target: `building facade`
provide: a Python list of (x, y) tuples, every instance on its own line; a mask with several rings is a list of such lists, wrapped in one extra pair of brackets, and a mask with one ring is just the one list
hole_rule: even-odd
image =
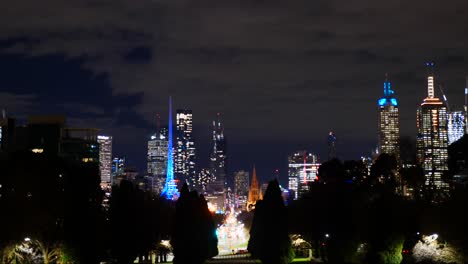
[(195, 186), (195, 178), (196, 174), (195, 169), (196, 164), (195, 145), (192, 132), (193, 128), (192, 122), (193, 122), (192, 114), (192, 110), (182, 110), (180, 109), (176, 111), (176, 141), (174, 161), (174, 172), (180, 183), (187, 182), (193, 189)]
[(418, 130), (417, 143), (417, 148), (418, 160), (423, 167), (425, 178), (425, 194), (431, 196), (430, 199), (437, 199), (436, 197), (447, 194), (450, 186), (442, 180), (442, 176), (448, 169), (447, 161), (448, 159), (448, 143), (447, 114), (447, 108), (439, 98), (435, 97), (434, 88), (434, 82), (433, 63), (428, 63), (427, 90), (429, 95), (424, 100), (417, 112), (417, 126)]

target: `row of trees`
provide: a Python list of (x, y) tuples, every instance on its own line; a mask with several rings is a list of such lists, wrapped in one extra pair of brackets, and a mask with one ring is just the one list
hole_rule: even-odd
[[(289, 263), (293, 255), (288, 234), (300, 234), (313, 245), (315, 255), (330, 263), (468, 263), (468, 216), (464, 212), (468, 199), (468, 189), (466, 183), (458, 182), (451, 190), (450, 198), (435, 204), (432, 199), (424, 199), (425, 196), (415, 196), (422, 199), (410, 199), (396, 194), (395, 190), (401, 183), (395, 177), (397, 163), (394, 157), (382, 153), (373, 165), (369, 176), (363, 163), (359, 161), (348, 161), (343, 163), (336, 159), (324, 163), (319, 170), (319, 181), (310, 185), (310, 190), (297, 201), (291, 201), (288, 207), (284, 206), (277, 181), (270, 182), (263, 200), (256, 206), (250, 233), (249, 250), (255, 258), (261, 259), (263, 263)], [(468, 166), (468, 137), (466, 136), (449, 147), (449, 164), (450, 172), (445, 178), (453, 182), (453, 175), (466, 173)], [(425, 183), (421, 167), (415, 166), (401, 171), (403, 183), (415, 189), (421, 189)], [(249, 215), (241, 214), (242, 219), (249, 220)]]
[(161, 244), (162, 240), (171, 240), (176, 257), (174, 263), (202, 263), (204, 259), (217, 255), (217, 243), (214, 223), (203, 196), (199, 196), (196, 192), (189, 192), (185, 185), (179, 201), (175, 204), (148, 192), (141, 191), (131, 182), (123, 180), (119, 186), (113, 186), (111, 199), (108, 209), (102, 207), (103, 192), (100, 187), (100, 178), (97, 164), (69, 161), (56, 157), (24, 152), (4, 154), (0, 158), (0, 212), (0, 257), (2, 263), (97, 263), (101, 261), (112, 261), (116, 263), (133, 263), (134, 259), (148, 260), (153, 252), (158, 250), (163, 260), (168, 247)]

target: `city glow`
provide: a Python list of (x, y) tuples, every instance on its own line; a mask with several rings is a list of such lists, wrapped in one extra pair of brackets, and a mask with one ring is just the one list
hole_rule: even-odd
[(218, 228), (216, 232), (218, 239), (218, 247), (219, 255), (223, 255), (235, 253), (246, 250), (249, 238), (248, 233), (243, 223), (242, 223), (236, 219), (237, 213), (234, 212), (234, 210), (231, 210), (226, 219), (224, 223)]

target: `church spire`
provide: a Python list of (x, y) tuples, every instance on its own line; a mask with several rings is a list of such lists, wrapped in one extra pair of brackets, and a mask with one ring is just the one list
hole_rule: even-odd
[(257, 177), (255, 165), (254, 164), (253, 171), (252, 180), (249, 192), (247, 204), (247, 209), (250, 210), (254, 209), (257, 201), (260, 200), (259, 186)]

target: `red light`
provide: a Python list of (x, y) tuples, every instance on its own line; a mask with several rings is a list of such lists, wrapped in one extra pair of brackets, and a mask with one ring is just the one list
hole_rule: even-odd
[(324, 246), (327, 244), (323, 243), (320, 245)]

